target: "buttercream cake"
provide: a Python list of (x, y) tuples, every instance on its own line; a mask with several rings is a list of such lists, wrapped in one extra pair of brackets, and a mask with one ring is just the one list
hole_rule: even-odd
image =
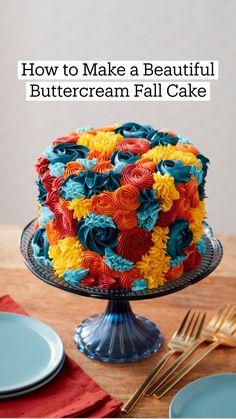
[(117, 124), (103, 128), (81, 128), (53, 141), (36, 163), (38, 194), (38, 212), (32, 244), (35, 259), (39, 262), (52, 267), (56, 275), (65, 279), (69, 283), (75, 286), (94, 287), (106, 290), (120, 288), (133, 290), (154, 289), (168, 281), (174, 281), (185, 272), (195, 269), (199, 266), (206, 247), (203, 236), (203, 221), (205, 217), (205, 182), (209, 160), (187, 139), (170, 131), (154, 129), (152, 126), (129, 122), (122, 125)]

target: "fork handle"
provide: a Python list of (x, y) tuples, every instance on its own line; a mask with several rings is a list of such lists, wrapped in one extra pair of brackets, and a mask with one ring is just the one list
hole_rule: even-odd
[(121, 411), (125, 413), (129, 413), (133, 408), (154, 379), (158, 373), (165, 365), (170, 358), (176, 351), (172, 349), (165, 354), (157, 364), (150, 374), (137, 390), (135, 392), (131, 397), (124, 405), (121, 410)]
[(221, 344), (221, 341), (214, 341), (203, 350), (197, 355), (186, 365), (171, 379), (166, 383), (161, 386), (155, 393), (154, 396), (158, 398), (160, 398), (165, 394), (178, 382), (193, 368), (206, 356), (217, 347)]
[(191, 355), (191, 354), (204, 340), (202, 339), (200, 340), (199, 340), (194, 344), (183, 352), (170, 366), (156, 381), (153, 385), (149, 387), (145, 393), (145, 396), (149, 396), (148, 397), (152, 396), (163, 383), (184, 361), (187, 357)]

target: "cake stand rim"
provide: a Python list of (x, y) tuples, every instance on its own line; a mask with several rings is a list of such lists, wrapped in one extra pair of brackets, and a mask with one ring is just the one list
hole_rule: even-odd
[[(24, 236), (29, 228), (33, 226), (35, 218), (24, 227), (19, 239), (19, 247), (25, 264), (28, 269), (37, 277), (45, 283), (55, 287), (61, 290), (82, 296), (87, 297), (108, 300), (129, 300), (131, 301), (149, 299), (162, 297), (182, 290), (190, 286), (195, 284), (210, 275), (214, 271), (221, 261), (223, 256), (223, 247), (220, 241), (214, 237), (212, 229), (208, 223), (203, 222), (205, 235), (209, 241), (213, 242), (214, 241), (218, 248), (219, 254), (218, 260), (215, 264), (213, 259), (210, 265), (202, 274), (188, 282), (184, 283), (172, 288), (163, 291), (158, 293), (158, 288), (160, 292), (161, 287), (151, 290), (150, 288), (150, 293), (146, 294), (140, 294), (139, 295), (140, 291), (137, 292), (133, 291), (133, 294), (129, 294), (125, 295), (125, 293), (121, 295), (109, 291), (105, 292), (102, 290), (88, 291), (85, 286), (84, 289), (66, 286), (50, 281), (44, 277), (43, 277), (41, 273), (34, 269), (30, 263), (30, 260), (26, 259), (23, 249), (23, 242)], [(44, 269), (48, 269), (46, 265), (42, 265)], [(33, 236), (31, 233), (30, 244)], [(198, 268), (190, 272), (194, 273)], [(170, 281), (174, 284), (175, 281)], [(125, 290), (120, 290), (123, 292)]]

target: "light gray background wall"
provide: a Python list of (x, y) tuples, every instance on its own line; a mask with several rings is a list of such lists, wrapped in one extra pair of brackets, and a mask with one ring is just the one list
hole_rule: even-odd
[[(0, 35), (1, 53), (0, 79), (1, 87), (1, 122), (0, 126), (1, 152), (0, 174), (1, 188), (0, 222), (9, 223), (25, 223), (34, 217), (36, 209), (36, 189), (34, 185), (35, 174), (33, 168), (34, 162), (54, 137), (60, 136), (80, 126), (99, 125), (132, 120), (154, 124), (158, 128), (167, 127), (190, 138), (212, 161), (208, 178), (207, 190), (209, 197), (207, 205), (209, 221), (217, 232), (236, 232), (235, 212), (236, 202), (235, 173), (236, 166), (235, 109), (235, 28), (236, 0), (200, 0), (196, 1), (186, 0), (167, 1), (151, 0), (140, 1), (136, 0), (40, 0), (0, 0), (1, 31)], [(160, 60), (177, 59), (218, 59), (220, 63), (220, 80), (211, 83), (212, 101), (204, 103), (171, 102), (161, 103), (78, 103), (74, 102), (56, 103), (39, 103), (25, 102), (25, 89), (24, 82), (17, 81), (16, 69), (18, 59), (23, 60), (43, 59), (47, 60), (92, 59)]]

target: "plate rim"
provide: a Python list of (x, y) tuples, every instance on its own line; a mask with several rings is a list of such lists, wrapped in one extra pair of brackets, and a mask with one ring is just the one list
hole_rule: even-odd
[(43, 376), (41, 372), (41, 377), (38, 373), (38, 377), (35, 381), (32, 378), (23, 384), (19, 386), (11, 387), (5, 387), (5, 389), (0, 391), (0, 395), (7, 394), (23, 390), (39, 383), (43, 380), (49, 377), (61, 364), (65, 356), (64, 348), (63, 343), (60, 337), (56, 331), (46, 323), (31, 316), (24, 314), (17, 313), (11, 312), (0, 311), (0, 321), (2, 317), (17, 318), (27, 322), (27, 321), (38, 324), (47, 332), (43, 335), (46, 340), (50, 340), (50, 349), (53, 343), (50, 339), (49, 333), (54, 336), (57, 341), (58, 345), (57, 351), (54, 352), (55, 359), (54, 361), (54, 365), (52, 365), (49, 371)]
[(31, 387), (28, 387), (18, 391), (11, 392), (4, 394), (0, 394), (0, 401), (7, 400), (22, 396), (23, 395), (28, 394), (42, 387), (52, 381), (59, 373), (62, 369), (64, 365), (66, 356), (64, 352), (64, 355), (62, 359), (62, 361), (56, 370), (44, 380), (41, 381), (37, 383)]
[(235, 376), (236, 379), (236, 372), (230, 372), (228, 373), (220, 373), (210, 374), (206, 376), (201, 377), (187, 384), (178, 391), (174, 396), (171, 401), (169, 408), (169, 418), (172, 419), (177, 417), (172, 415), (173, 411), (172, 413), (173, 407), (174, 402), (175, 404), (177, 397), (183, 392), (187, 390), (185, 389), (193, 386), (197, 383), (202, 381), (206, 381), (210, 379), (212, 379), (216, 377), (231, 376)]

